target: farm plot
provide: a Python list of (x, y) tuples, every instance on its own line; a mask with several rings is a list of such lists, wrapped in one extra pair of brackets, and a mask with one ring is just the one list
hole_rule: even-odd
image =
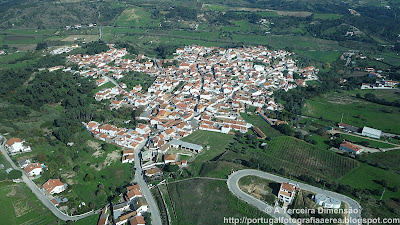
[(266, 153), (262, 157), (270, 167), (279, 170), (285, 170), (285, 172), (298, 176), (305, 174), (311, 174), (317, 177), (326, 178), (331, 178), (336, 179), (348, 173), (349, 171), (358, 166), (358, 162), (349, 158), (344, 157), (328, 151), (320, 149), (310, 144), (291, 137), (283, 136), (285, 137), (276, 137), (270, 142)]

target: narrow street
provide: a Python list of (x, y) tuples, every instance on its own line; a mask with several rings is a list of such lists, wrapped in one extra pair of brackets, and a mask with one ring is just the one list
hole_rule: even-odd
[(135, 157), (134, 159), (136, 172), (135, 170), (135, 176), (133, 182), (137, 183), (139, 186), (142, 193), (146, 199), (147, 202), (151, 213), (151, 220), (153, 225), (161, 225), (162, 223), (160, 213), (157, 205), (155, 201), (147, 184), (144, 179), (144, 171), (142, 170), (141, 163), (141, 149), (143, 148), (144, 144), (142, 144), (135, 152)]

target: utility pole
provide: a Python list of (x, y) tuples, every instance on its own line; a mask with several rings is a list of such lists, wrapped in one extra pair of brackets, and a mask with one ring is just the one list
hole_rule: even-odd
[(385, 192), (385, 189), (384, 189), (380, 198), (381, 201)]
[(341, 124), (343, 119), (344, 113), (342, 113), (341, 122)]

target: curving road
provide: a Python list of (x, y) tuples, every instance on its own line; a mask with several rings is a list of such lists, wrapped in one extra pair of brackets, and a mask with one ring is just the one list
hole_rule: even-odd
[[(229, 189), (233, 194), (239, 198), (265, 212), (268, 212), (268, 214), (277, 219), (281, 218), (290, 218), (288, 214), (287, 214), (281, 210), (279, 212), (275, 212), (275, 210), (272, 210), (273, 207), (258, 199), (252, 196), (247, 194), (240, 189), (238, 183), (239, 179), (245, 176), (253, 175), (279, 183), (288, 182), (298, 185), (301, 189), (328, 196), (336, 198), (343, 202), (347, 204), (350, 209), (355, 209), (359, 212), (349, 213), (350, 222), (353, 219), (361, 219), (361, 208), (360, 204), (356, 201), (346, 196), (333, 192), (316, 187), (306, 184), (291, 180), (268, 173), (263, 171), (248, 169), (240, 170), (233, 173), (228, 177), (227, 184)], [(352, 225), (358, 225), (359, 223), (353, 221), (348, 224)], [(286, 223), (289, 224), (297, 224), (295, 223)], [(269, 213), (270, 210), (273, 213)]]
[(74, 221), (79, 220), (100, 212), (101, 208), (95, 211), (91, 211), (84, 214), (74, 216), (70, 216), (64, 213), (57, 208), (45, 195), (34, 182), (27, 177), (23, 170), (16, 166), (14, 162), (12, 161), (7, 152), (5, 149), (4, 144), (1, 144), (2, 142), (5, 143), (6, 139), (2, 136), (0, 134), (0, 150), (1, 152), (9, 163), (11, 164), (12, 168), (16, 170), (20, 170), (23, 173), (22, 178), (25, 183), (43, 204), (45, 206), (52, 212), (55, 216), (64, 221), (68, 221), (69, 220)]

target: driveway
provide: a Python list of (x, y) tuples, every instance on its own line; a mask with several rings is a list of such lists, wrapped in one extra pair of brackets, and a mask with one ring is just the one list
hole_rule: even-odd
[[(276, 182), (281, 183), (285, 182), (289, 183), (297, 184), (301, 189), (319, 194), (323, 194), (329, 197), (333, 197), (338, 199), (348, 205), (349, 209), (359, 209), (357, 210), (352, 210), (357, 212), (349, 213), (349, 217), (351, 221), (351, 219), (361, 219), (361, 208), (360, 204), (356, 201), (346, 196), (333, 192), (316, 187), (306, 184), (291, 180), (268, 173), (263, 171), (248, 169), (237, 171), (230, 175), (227, 181), (228, 188), (233, 194), (239, 198), (265, 212), (269, 211), (268, 214), (275, 218), (290, 218), (289, 215), (282, 211), (278, 212), (272, 211), (271, 210), (272, 207), (258, 199), (254, 197), (243, 192), (239, 187), (238, 182), (241, 177), (252, 175), (256, 176)], [(350, 222), (349, 225), (356, 225), (359, 224), (355, 222)], [(289, 224), (297, 224), (295, 223), (286, 223)], [(269, 213), (270, 210), (272, 213)]]

